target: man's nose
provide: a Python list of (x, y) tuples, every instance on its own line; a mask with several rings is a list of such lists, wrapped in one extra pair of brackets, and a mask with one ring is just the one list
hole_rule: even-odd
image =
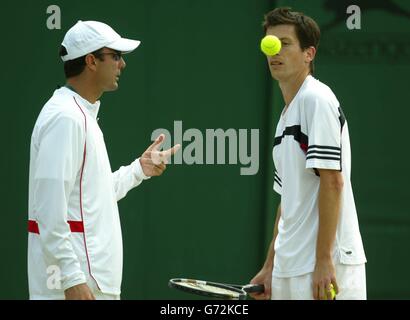
[(123, 57), (121, 57), (120, 65), (120, 69), (124, 69), (126, 67), (126, 63)]

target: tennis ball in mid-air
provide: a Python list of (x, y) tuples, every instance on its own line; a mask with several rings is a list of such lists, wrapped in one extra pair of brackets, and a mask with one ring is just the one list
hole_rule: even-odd
[(262, 51), (265, 55), (272, 56), (278, 54), (281, 49), (281, 42), (278, 37), (277, 37), (273, 35), (267, 35), (261, 40), (260, 47)]

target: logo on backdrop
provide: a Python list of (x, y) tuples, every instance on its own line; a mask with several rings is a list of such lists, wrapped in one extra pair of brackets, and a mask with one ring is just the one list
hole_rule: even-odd
[[(362, 18), (362, 14), (370, 12), (377, 12), (385, 25), (389, 25), (389, 18), (394, 24), (394, 18), (399, 17), (410, 19), (410, 12), (389, 0), (384, 1), (364, 0), (355, 1), (353, 5), (351, 0), (342, 0), (338, 1), (324, 0), (323, 7), (325, 11), (331, 11), (331, 15), (334, 17), (330, 22), (321, 25), (322, 39), (318, 54), (320, 61), (324, 63), (331, 61), (332, 63), (353, 64), (386, 64), (393, 63), (398, 64), (403, 63), (407, 64), (410, 58), (410, 41), (407, 33), (392, 31), (387, 27), (384, 33), (379, 32), (379, 25), (375, 26), (365, 22)], [(344, 31), (339, 28), (333, 31), (334, 27), (345, 25), (348, 32)], [(366, 32), (361, 32), (364, 28)]]
[[(383, 11), (385, 13), (389, 13), (398, 17), (405, 17), (410, 19), (410, 12), (398, 5), (392, 0), (374, 1), (376, 0), (358, 0), (354, 1), (350, 0), (340, 0), (336, 1), (332, 0), (325, 0), (323, 3), (323, 7), (326, 11), (330, 11), (334, 19), (320, 28), (326, 31), (344, 22), (349, 30), (361, 29), (360, 19), (361, 21), (361, 12), (367, 12), (376, 10)], [(349, 14), (348, 18), (345, 14)]]

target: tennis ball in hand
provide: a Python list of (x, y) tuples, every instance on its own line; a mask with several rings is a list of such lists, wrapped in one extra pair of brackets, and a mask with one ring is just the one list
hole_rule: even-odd
[(336, 294), (336, 292), (333, 285), (331, 284), (330, 283), (330, 288), (329, 292), (331, 296), (331, 300), (335, 300)]
[(265, 55), (272, 56), (278, 54), (281, 49), (281, 41), (276, 36), (272, 35), (267, 35), (261, 40), (260, 47), (262, 51)]

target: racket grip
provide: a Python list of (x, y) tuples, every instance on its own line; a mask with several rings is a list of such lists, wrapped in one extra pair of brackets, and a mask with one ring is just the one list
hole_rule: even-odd
[(248, 293), (261, 293), (265, 291), (264, 285), (262, 284), (248, 284), (243, 287), (243, 290)]

